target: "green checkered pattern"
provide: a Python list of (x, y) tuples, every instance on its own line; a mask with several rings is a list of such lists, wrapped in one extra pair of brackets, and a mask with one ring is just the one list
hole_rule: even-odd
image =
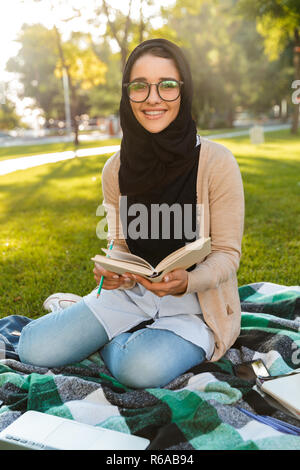
[[(259, 414), (256, 404), (264, 402), (251, 383), (235, 375), (235, 367), (239, 364), (261, 357), (272, 375), (288, 372), (300, 367), (300, 286), (282, 286), (270, 283), (256, 283), (240, 287), (239, 291), (242, 310), (242, 324), (240, 336), (223, 358), (215, 363), (204, 363), (195, 367), (163, 388), (136, 390), (124, 386), (115, 380), (106, 368), (99, 354), (95, 354), (80, 363), (61, 368), (49, 369), (26, 365), (12, 359), (1, 359), (0, 364), (0, 431), (26, 411), (33, 410), (148, 438), (151, 442), (150, 449), (221, 450), (233, 450), (300, 449), (300, 437), (284, 434), (249, 417), (240, 411), (237, 406)], [(269, 407), (270, 415), (299, 426), (299, 421), (282, 411)]]

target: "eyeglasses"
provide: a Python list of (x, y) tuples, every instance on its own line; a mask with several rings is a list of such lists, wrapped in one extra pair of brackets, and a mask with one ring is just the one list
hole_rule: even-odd
[(172, 79), (170, 80), (163, 80), (157, 83), (149, 83), (141, 81), (133, 81), (129, 83), (125, 83), (123, 86), (127, 89), (127, 93), (130, 100), (134, 102), (143, 102), (147, 100), (150, 94), (151, 85), (155, 85), (159, 96), (163, 101), (174, 101), (178, 98), (180, 94), (181, 88), (184, 82)]

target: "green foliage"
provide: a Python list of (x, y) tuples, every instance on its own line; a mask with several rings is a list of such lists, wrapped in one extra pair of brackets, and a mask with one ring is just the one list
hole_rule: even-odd
[(232, 126), (236, 107), (243, 106), (251, 100), (251, 93), (253, 89), (253, 80), (250, 84), (249, 71), (252, 65), (247, 55), (246, 45), (253, 55), (253, 49), (250, 44), (260, 42), (260, 38), (252, 24), (237, 18), (233, 15), (231, 9), (234, 5), (234, 1), (221, 2), (200, 0), (193, 2), (182, 0), (178, 0), (171, 11), (164, 10), (168, 30), (176, 34), (176, 42), (184, 48), (192, 69), (194, 88), (193, 113), (200, 127)]
[(112, 53), (108, 41), (104, 40), (102, 44), (95, 46), (95, 52), (107, 66), (106, 79), (104, 84), (101, 84), (92, 88), (88, 95), (89, 113), (90, 117), (107, 116), (118, 113), (120, 100), (122, 76), (120, 66), (120, 53)]
[(20, 117), (16, 113), (14, 105), (10, 101), (6, 99), (5, 103), (1, 104), (0, 105), (0, 129), (5, 130), (11, 130), (19, 126), (22, 127), (22, 125), (20, 121)]
[(70, 40), (66, 41), (62, 44), (64, 59), (64, 64), (62, 64), (61, 58), (58, 59), (54, 73), (57, 77), (62, 78), (63, 72), (63, 65), (68, 69), (68, 73), (71, 80), (75, 87), (84, 90), (88, 90), (105, 82), (105, 77), (107, 69), (107, 65), (99, 59), (91, 48), (89, 43), (83, 47), (82, 43), (86, 36), (78, 33), (72, 35)]
[[(201, 0), (177, 0), (173, 7), (165, 7), (162, 11), (165, 25), (158, 30), (158, 35), (167, 37), (183, 47), (191, 65), (194, 83), (193, 114), (199, 126), (208, 128), (223, 126), (230, 127), (234, 119), (236, 109), (252, 111), (254, 114), (269, 113), (273, 104), (280, 104), (284, 98), (290, 103), (290, 85), (293, 78), (292, 55), (292, 46), (290, 42), (281, 43), (274, 44), (274, 36), (270, 39), (269, 46), (273, 54), (271, 62), (270, 57), (266, 60), (266, 39), (256, 27), (256, 21), (252, 11), (257, 2), (247, 2), (247, 7), (252, 12), (244, 11), (242, 15), (240, 1), (232, 0), (215, 1)], [(155, 36), (156, 30), (151, 33)]]
[(295, 38), (295, 30), (300, 29), (300, 5), (299, 1), (293, 0), (287, 0), (283, 2), (279, 0), (239, 0), (237, 4), (237, 11), (243, 15), (247, 14), (257, 21), (257, 30), (264, 38), (265, 52), (270, 60), (276, 60), (284, 50), (288, 43)]

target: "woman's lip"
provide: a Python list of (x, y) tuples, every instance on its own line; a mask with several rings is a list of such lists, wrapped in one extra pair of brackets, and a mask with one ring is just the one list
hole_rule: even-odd
[(158, 119), (162, 117), (165, 113), (168, 110), (162, 109), (157, 109), (153, 110), (154, 109), (150, 110), (144, 110), (142, 111), (144, 115), (147, 119), (153, 120), (154, 119)]

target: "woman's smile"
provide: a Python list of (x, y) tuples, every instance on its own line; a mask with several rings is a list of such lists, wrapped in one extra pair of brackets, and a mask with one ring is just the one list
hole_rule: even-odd
[(147, 109), (142, 111), (145, 114), (146, 118), (151, 120), (155, 119), (159, 119), (164, 116), (164, 114), (168, 111), (164, 109)]

